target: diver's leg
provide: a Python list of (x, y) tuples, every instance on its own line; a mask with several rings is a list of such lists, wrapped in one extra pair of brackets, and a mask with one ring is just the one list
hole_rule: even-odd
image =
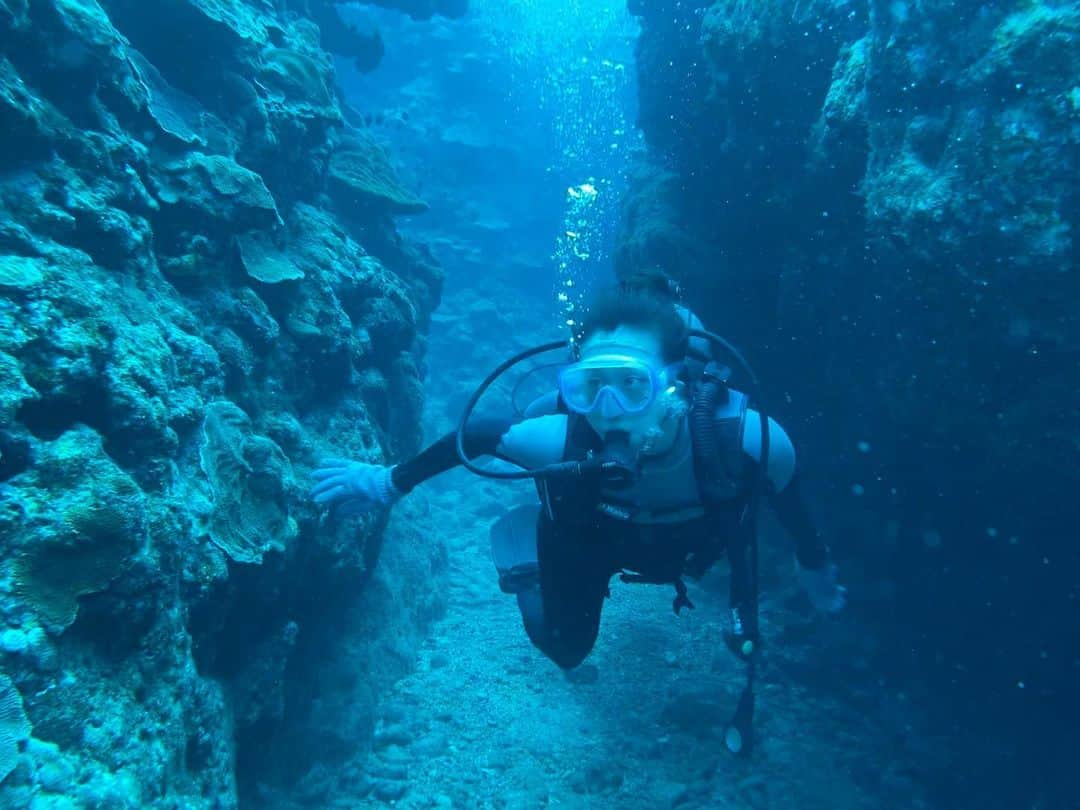
[(534, 645), (564, 670), (578, 666), (591, 651), (597, 638), (603, 601), (607, 593), (611, 570), (599, 549), (576, 533), (556, 526), (542, 514), (537, 524), (540, 577), (537, 585), (517, 594), (526, 631)]

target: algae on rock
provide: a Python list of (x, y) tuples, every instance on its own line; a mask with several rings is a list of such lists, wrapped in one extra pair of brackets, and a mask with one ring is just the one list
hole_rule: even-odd
[(24, 473), (31, 482), (21, 490), (27, 494), (14, 503), (23, 517), (14, 526), (11, 571), (14, 590), (49, 627), (64, 628), (75, 621), (81, 596), (102, 591), (122, 573), (125, 562), (146, 543), (147, 519), (145, 497), (137, 484), (105, 454), (100, 435), (83, 426), (70, 431), (39, 449), (40, 456), (31, 472)]

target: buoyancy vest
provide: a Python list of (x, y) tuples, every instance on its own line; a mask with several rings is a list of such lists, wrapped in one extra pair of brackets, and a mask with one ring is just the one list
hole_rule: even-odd
[[(730, 515), (737, 514), (747, 495), (746, 458), (741, 444), (748, 398), (714, 379), (694, 385), (691, 398), (691, 406), (673, 452), (677, 456), (665, 466), (647, 471), (637, 482), (624, 488), (605, 486), (601, 480), (571, 480), (547, 479), (538, 482), (538, 492), (548, 519), (566, 525), (598, 530), (608, 520), (640, 525), (642, 535), (662, 537), (665, 525), (663, 518), (673, 512), (702, 506), (716, 533), (729, 533), (731, 529)], [(562, 461), (581, 461), (603, 452), (603, 440), (592, 429), (584, 416), (569, 413)], [(659, 521), (640, 521), (643, 509)]]

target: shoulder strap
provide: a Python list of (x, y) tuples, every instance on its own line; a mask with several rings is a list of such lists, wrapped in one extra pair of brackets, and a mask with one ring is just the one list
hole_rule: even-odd
[(743, 491), (745, 459), (742, 450), (742, 435), (748, 400), (746, 395), (729, 388), (724, 381), (710, 369), (715, 365), (710, 363), (701, 381), (695, 388), (691, 404), (690, 424), (696, 473), (703, 503), (706, 507), (737, 498)]

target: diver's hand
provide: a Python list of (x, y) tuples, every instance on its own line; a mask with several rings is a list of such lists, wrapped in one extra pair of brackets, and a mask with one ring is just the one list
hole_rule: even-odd
[(820, 569), (806, 569), (799, 565), (799, 578), (812, 604), (817, 610), (828, 613), (836, 613), (846, 605), (846, 588), (838, 584), (837, 577), (837, 566), (831, 562), (826, 562)]
[(317, 482), (311, 491), (312, 498), (318, 505), (337, 505), (349, 501), (363, 509), (373, 510), (390, 505), (403, 495), (394, 487), (391, 476), (392, 467), (356, 462), (347, 459), (332, 458), (322, 460), (317, 468), (312, 472), (312, 476)]

